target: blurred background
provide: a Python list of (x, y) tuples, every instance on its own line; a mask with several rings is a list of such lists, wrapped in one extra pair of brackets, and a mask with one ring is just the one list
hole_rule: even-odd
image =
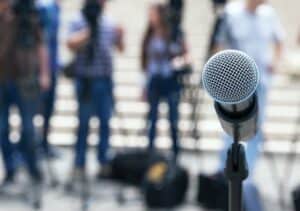
[[(260, 145), (261, 155), (255, 168), (253, 179), (255, 185), (259, 191), (264, 210), (289, 211), (295, 210), (292, 196), (292, 192), (300, 183), (299, 163), (300, 141), (298, 144), (300, 109), (300, 45), (298, 41), (299, 33), (299, 14), (300, 2), (296, 0), (270, 0), (267, 2), (274, 7), (279, 18), (284, 31), (284, 44), (282, 56), (273, 75), (266, 112), (266, 120), (263, 128), (265, 141)], [(179, 108), (178, 134), (182, 151), (177, 162), (189, 172), (189, 187), (183, 204), (174, 210), (208, 210), (197, 203), (196, 198), (198, 187), (198, 177), (199, 173), (207, 175), (214, 174), (219, 164), (219, 158), (218, 154), (223, 148), (222, 136), (223, 132), (214, 110), (213, 102), (200, 86), (200, 78), (203, 66), (207, 60), (207, 53), (211, 36), (216, 18), (216, 14), (213, 9), (212, 0), (185, 0), (183, 23), (183, 29), (188, 47), (192, 66), (192, 72), (182, 78), (184, 86), (182, 90)], [(148, 11), (151, 4), (165, 1), (139, 0), (112, 0), (107, 2), (105, 13), (112, 17), (124, 29), (124, 52), (115, 54), (113, 75), (115, 108), (110, 124), (111, 129), (110, 142), (113, 153), (135, 149), (143, 149), (148, 147), (147, 127), (148, 103), (142, 99), (145, 82), (145, 77), (140, 64), (141, 48), (144, 34), (147, 25)], [(50, 124), (48, 137), (51, 144), (59, 154), (55, 159), (40, 158), (42, 168), (44, 172), (46, 184), (42, 189), (42, 210), (80, 210), (85, 199), (80, 192), (71, 194), (65, 191), (65, 185), (69, 179), (72, 170), (73, 148), (77, 138), (77, 129), (79, 125), (79, 120), (77, 116), (78, 106), (74, 81), (60, 72), (58, 79), (54, 109)], [(138, 211), (147, 209), (139, 189), (130, 185), (122, 185), (107, 180), (91, 184), (88, 202), (88, 210), (125, 210)], [(70, 22), (74, 21), (74, 16), (82, 6), (82, 0), (59, 0), (60, 11), (59, 44), (58, 56), (60, 67), (67, 66), (73, 59), (73, 55), (67, 46), (67, 42), (70, 37)], [(18, 181), (18, 187), (8, 194), (0, 194), (0, 210), (11, 211), (23, 211), (32, 209), (26, 196), (31, 186), (27, 181), (24, 173), (21, 169)], [(165, 153), (172, 147), (172, 140), (169, 136), (168, 110), (167, 105), (163, 104), (159, 106), (160, 118), (157, 123), (157, 138), (155, 144), (156, 148)], [(96, 152), (95, 147), (98, 142), (98, 130), (100, 123), (96, 117), (92, 117), (89, 123), (90, 129), (88, 140), (90, 145), (86, 168), (90, 179), (97, 171)], [(13, 105), (9, 121), (11, 127), (10, 138), (13, 142), (17, 142), (20, 138), (21, 119), (17, 110)], [(44, 124), (43, 116), (39, 114), (34, 116), (34, 124), (39, 131)], [(54, 188), (47, 185), (54, 174), (60, 185)], [(6, 173), (1, 170), (0, 175), (4, 178)], [(0, 170), (5, 167), (1, 164)]]

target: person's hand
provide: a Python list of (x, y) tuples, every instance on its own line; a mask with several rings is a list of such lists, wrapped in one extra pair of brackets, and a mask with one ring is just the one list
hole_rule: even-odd
[(46, 91), (50, 88), (50, 84), (51, 84), (50, 78), (48, 73), (41, 73), (40, 76), (39, 80), (40, 86), (42, 90), (42, 91)]
[(76, 52), (86, 46), (90, 38), (91, 34), (91, 32), (89, 28), (85, 28), (87, 29), (84, 29), (72, 34), (72, 35), (67, 42), (67, 45), (70, 50), (74, 52)]
[(147, 101), (147, 97), (148, 93), (147, 95), (147, 89), (145, 88), (143, 88), (142, 95), (141, 94), (141, 99), (143, 102)]
[(124, 34), (124, 30), (121, 26), (117, 26), (119, 27), (116, 27), (116, 31), (117, 37), (122, 38)]
[(117, 49), (121, 52), (123, 52), (125, 48), (124, 41), (124, 31), (122, 27), (121, 26), (117, 26), (119, 27), (116, 27), (116, 38), (117, 36), (116, 45)]

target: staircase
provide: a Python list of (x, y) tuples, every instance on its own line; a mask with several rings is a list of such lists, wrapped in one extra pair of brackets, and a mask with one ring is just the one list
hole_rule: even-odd
[[(115, 56), (115, 83), (116, 111), (111, 126), (113, 130), (111, 144), (116, 147), (144, 147), (148, 144), (145, 132), (146, 123), (145, 118), (148, 108), (146, 103), (141, 100), (142, 86), (141, 80), (142, 76), (139, 64), (139, 59), (142, 36), (146, 26), (147, 10), (150, 0), (115, 0), (108, 3), (108, 12), (120, 23), (124, 26), (126, 33), (126, 50), (124, 54)], [(183, 97), (180, 107), (181, 118), (179, 126), (182, 138), (181, 142), (183, 148), (192, 150), (198, 148), (205, 150), (219, 150), (222, 146), (221, 137), (222, 131), (214, 111), (212, 101), (198, 87), (201, 72), (207, 45), (208, 36), (213, 21), (213, 17), (209, 0), (186, 0), (186, 15), (184, 24), (191, 53), (194, 60), (194, 72), (188, 80), (190, 84), (190, 88)], [(299, 129), (295, 122), (300, 114), (300, 81), (297, 77), (289, 75), (286, 69), (281, 68), (278, 73), (274, 76), (267, 114), (267, 119), (264, 129), (267, 140), (264, 146), (265, 151), (277, 153), (288, 153), (291, 149), (290, 141), (295, 135)], [(62, 76), (59, 81), (55, 114), (51, 122), (51, 132), (50, 139), (53, 144), (63, 145), (67, 146), (74, 143), (76, 136), (75, 132), (78, 125), (78, 120), (76, 116), (77, 106), (74, 96), (73, 83)], [(281, 0), (273, 0), (271, 1), (281, 17), (287, 33), (287, 52), (293, 50), (295, 45), (298, 26), (294, 26), (299, 19), (297, 8), (300, 8), (300, 2), (296, 0), (289, 0), (288, 4)], [(67, 22), (72, 18), (72, 14), (79, 6), (79, 0), (62, 0), (63, 11), (61, 37), (61, 54), (64, 61), (70, 57), (65, 45)], [(160, 105), (161, 119), (158, 126), (159, 130), (157, 143), (159, 147), (168, 148), (171, 143), (168, 133), (168, 124), (166, 118), (166, 105)], [(195, 122), (191, 120), (193, 109), (191, 102), (197, 96), (202, 101), (196, 112), (200, 139), (196, 141), (193, 135), (193, 129)], [(91, 131), (89, 139), (90, 143), (94, 144), (98, 142), (97, 127), (99, 123), (94, 117), (90, 123)], [(11, 121), (14, 128), (19, 127), (18, 115), (13, 115)], [(294, 148), (300, 153), (300, 143)], [(41, 125), (41, 119), (37, 117), (36, 123)], [(192, 91), (193, 97), (189, 97)]]

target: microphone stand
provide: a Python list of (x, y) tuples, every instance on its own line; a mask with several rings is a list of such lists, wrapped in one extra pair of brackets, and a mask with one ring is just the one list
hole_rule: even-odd
[(243, 199), (242, 195), (243, 191), (242, 185), (244, 180), (248, 177), (248, 168), (246, 159), (245, 150), (243, 145), (239, 143), (239, 129), (238, 125), (234, 125), (234, 132), (233, 139), (234, 141), (231, 147), (228, 151), (225, 172), (226, 177), (229, 183), (229, 211), (242, 211), (243, 209)]

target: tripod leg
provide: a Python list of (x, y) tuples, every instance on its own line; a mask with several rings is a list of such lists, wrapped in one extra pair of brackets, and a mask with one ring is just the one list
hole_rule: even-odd
[(42, 200), (43, 192), (43, 188), (41, 183), (33, 183), (32, 188), (32, 205), (34, 210), (40, 210), (42, 207)]
[(52, 167), (51, 159), (47, 156), (45, 161), (46, 163), (48, 173), (50, 181), (50, 187), (52, 188), (56, 188), (59, 184), (59, 182), (56, 175), (53, 170), (53, 165)]
[(125, 186), (122, 184), (120, 184), (118, 188), (117, 192), (116, 196), (117, 194), (117, 201), (119, 205), (122, 205), (126, 203), (126, 198), (124, 192)]
[(81, 185), (81, 207), (82, 211), (88, 211), (89, 207), (90, 199), (90, 186), (87, 176), (85, 176), (82, 178)]

